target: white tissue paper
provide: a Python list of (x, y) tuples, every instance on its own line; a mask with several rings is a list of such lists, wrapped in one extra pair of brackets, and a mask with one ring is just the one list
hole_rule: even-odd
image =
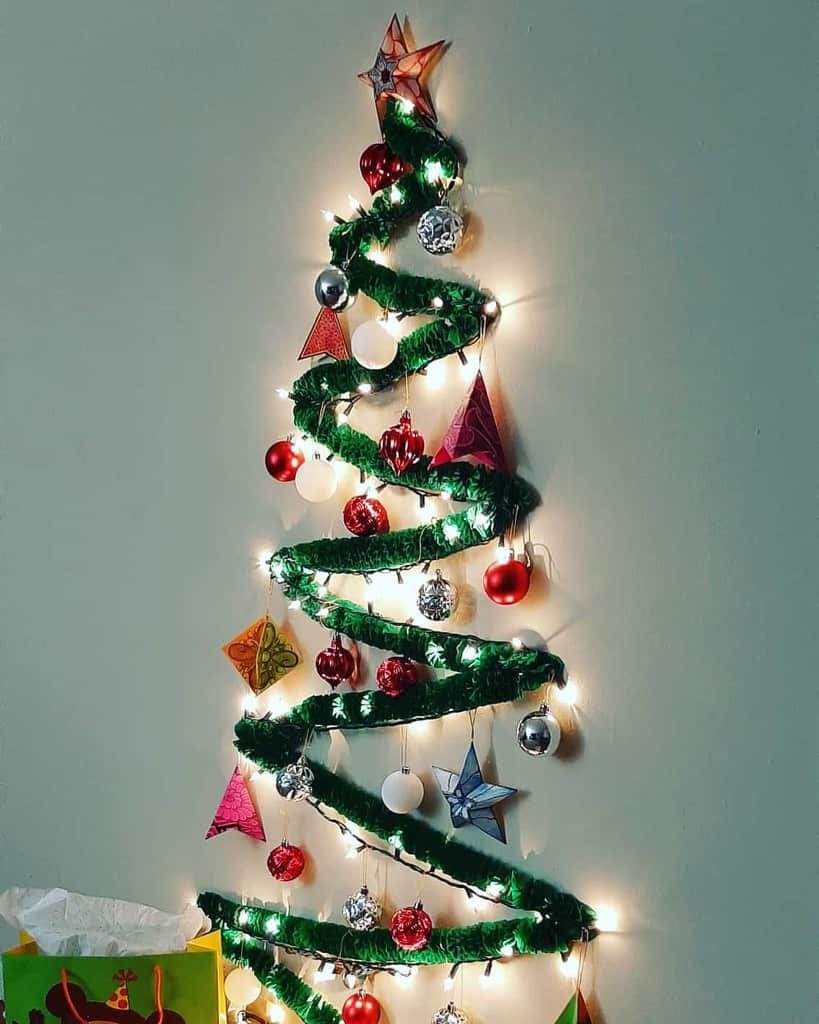
[(198, 907), (188, 906), (181, 915), (169, 914), (151, 907), (116, 899), (85, 896), (57, 888), (48, 890), (14, 887), (0, 894), (0, 916), (17, 930), (24, 930), (36, 941), (43, 952), (50, 955), (117, 956), (154, 954), (183, 951), (188, 941), (210, 929), (210, 921)]

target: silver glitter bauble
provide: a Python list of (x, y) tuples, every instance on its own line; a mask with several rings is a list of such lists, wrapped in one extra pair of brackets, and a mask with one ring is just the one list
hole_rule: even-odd
[(382, 907), (379, 901), (369, 893), (368, 888), (364, 886), (359, 890), (348, 897), (342, 907), (342, 914), (347, 925), (355, 931), (368, 931), (377, 927), (380, 921), (382, 913)]
[(463, 219), (447, 205), (441, 205), (430, 208), (420, 218), (417, 225), (417, 234), (423, 248), (429, 253), (435, 255), (444, 255), (454, 252), (460, 245), (463, 237), (464, 227)]
[(519, 746), (523, 751), (532, 756), (538, 756), (555, 753), (559, 745), (561, 737), (561, 727), (559, 721), (550, 711), (548, 705), (543, 704), (538, 710), (526, 715), (519, 723), (517, 733)]
[(424, 617), (431, 621), (442, 621), (448, 618), (456, 609), (458, 601), (458, 592), (454, 585), (442, 575), (440, 570), (436, 570), (435, 578), (429, 580), (422, 584), (418, 591), (417, 602), (417, 607)]
[(344, 309), (350, 304), (352, 297), (349, 291), (349, 281), (345, 273), (336, 267), (330, 266), (323, 270), (316, 279), (315, 286), (315, 296), (320, 305), (339, 312)]
[(431, 1024), (468, 1024), (468, 1018), (464, 1011), (457, 1007), (454, 1002), (449, 1002), (446, 1007), (442, 1008), (435, 1013), (431, 1020)]
[(301, 801), (311, 794), (314, 781), (314, 773), (303, 759), (286, 766), (277, 773), (275, 783), (278, 794), (288, 800)]

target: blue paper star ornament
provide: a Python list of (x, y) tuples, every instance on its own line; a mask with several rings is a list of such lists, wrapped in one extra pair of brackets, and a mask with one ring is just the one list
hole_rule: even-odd
[(504, 830), (494, 811), (494, 805), (518, 792), (513, 788), (486, 783), (483, 778), (473, 742), (468, 749), (460, 774), (433, 766), (432, 770), (440, 788), (449, 805), (452, 824), (456, 829), (471, 824), (501, 842), (506, 842)]

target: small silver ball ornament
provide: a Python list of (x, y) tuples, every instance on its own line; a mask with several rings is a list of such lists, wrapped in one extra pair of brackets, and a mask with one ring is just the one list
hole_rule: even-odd
[(423, 583), (419, 589), (417, 599), (417, 606), (422, 615), (430, 621), (442, 621), (448, 618), (457, 608), (458, 600), (458, 593), (456, 587), (447, 579), (442, 574), (440, 570), (436, 570), (435, 577)]
[(293, 801), (301, 801), (311, 794), (314, 781), (314, 774), (303, 758), (298, 761), (287, 765), (277, 773), (275, 783), (278, 794), (285, 799)]
[(382, 907), (379, 901), (370, 894), (366, 886), (362, 886), (357, 892), (347, 897), (342, 907), (342, 916), (349, 927), (356, 931), (368, 931), (378, 927), (382, 914)]
[(551, 755), (558, 749), (561, 737), (561, 727), (559, 721), (550, 711), (548, 705), (543, 704), (539, 709), (528, 714), (518, 723), (517, 737), (520, 748), (526, 753), (532, 756)]
[(455, 1003), (450, 1001), (447, 1005), (436, 1012), (431, 1019), (431, 1024), (468, 1024), (468, 1018), (464, 1011), (455, 1005)]
[(349, 281), (345, 273), (337, 267), (331, 266), (324, 269), (318, 276), (315, 283), (315, 296), (320, 305), (336, 311), (343, 311), (353, 300), (349, 290)]
[(420, 218), (417, 225), (417, 233), (420, 243), (427, 252), (433, 255), (444, 255), (452, 253), (460, 246), (464, 231), (464, 223), (460, 215), (447, 205), (438, 205), (427, 210)]

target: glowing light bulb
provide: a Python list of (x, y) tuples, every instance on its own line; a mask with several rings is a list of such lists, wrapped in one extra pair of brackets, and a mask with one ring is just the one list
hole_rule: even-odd
[(506, 958), (512, 958), (515, 954), (515, 947), (512, 943), (507, 943), (500, 947), (500, 955)]
[(425, 176), (427, 183), (434, 184), (441, 181), (443, 177), (443, 168), (440, 161), (432, 160), (434, 161), (428, 161), (425, 168)]
[(318, 597), (322, 598), (326, 598), (329, 593), (329, 587), (325, 584), (321, 584), (317, 589), (317, 593)]
[(595, 909), (596, 915), (595, 925), (599, 931), (612, 932), (619, 930), (619, 915), (616, 909), (609, 905), (597, 905)]
[(258, 701), (254, 694), (246, 694), (241, 701), (241, 707), (243, 712), (252, 714), (256, 712), (258, 707)]
[(290, 393), (289, 389), (282, 387), (276, 387), (275, 392), (280, 399), (284, 400), (290, 398)]
[(486, 891), (491, 897), (496, 898), (502, 895), (505, 890), (505, 885), (498, 881), (492, 881), (486, 886)]
[(400, 100), (400, 103), (402, 112), (408, 114), (413, 112), (415, 107), (413, 101), (405, 97)]
[(562, 703), (569, 706), (577, 705), (579, 698), (579, 688), (576, 682), (569, 680), (563, 688), (558, 688), (555, 693), (556, 699)]
[(349, 206), (353, 212), (359, 212), (363, 210), (363, 208), (361, 204), (356, 197), (351, 194), (348, 194), (347, 198)]
[(295, 599), (289, 602), (288, 607), (291, 610), (297, 610), (301, 609), (301, 602), (299, 599)]
[(324, 219), (327, 223), (333, 223), (335, 216), (332, 211), (325, 209), (324, 208), (321, 212)]
[(496, 316), (499, 310), (499, 306), (496, 300), (493, 299), (486, 302), (483, 307), (483, 311), (486, 316), (492, 317)]
[(474, 645), (468, 644), (463, 650), (461, 660), (466, 663), (472, 662), (478, 657), (479, 651)]
[(281, 919), (277, 916), (270, 916), (265, 924), (265, 930), (272, 935), (277, 935), (281, 928)]
[(364, 394), (370, 394), (372, 391), (372, 384), (368, 382), (363, 382), (359, 384), (357, 389), (359, 393)]
[(510, 547), (499, 545), (496, 554), (496, 560), (501, 563), (509, 562), (512, 558), (514, 553)]
[(248, 923), (249, 917), (248, 911), (242, 908), (237, 915), (237, 922), (240, 926), (244, 926)]
[(273, 556), (273, 552), (268, 550), (262, 550), (257, 553), (257, 566), (261, 571), (268, 572), (271, 568), (269, 564)]
[(444, 979), (443, 986), (444, 991), (451, 991), (454, 987), (455, 981), (450, 975), (446, 975), (448, 976)]
[(418, 517), (421, 522), (426, 524), (430, 523), (435, 516), (435, 511), (430, 501), (428, 499), (423, 506), (419, 506), (418, 513)]
[(433, 390), (437, 390), (444, 383), (446, 375), (446, 368), (442, 360), (438, 360), (428, 365), (426, 374), (423, 378), (427, 387)]
[(330, 610), (329, 606), (324, 605), (317, 613), (319, 618), (326, 618), (330, 615)]
[(387, 255), (383, 249), (377, 247), (373, 247), (366, 253), (367, 257), (370, 261), (382, 266), (387, 266)]
[(442, 501), (448, 502), (452, 500), (452, 495), (451, 490), (445, 489), (440, 492), (440, 497)]
[(469, 358), (467, 357), (465, 361), (461, 364), (460, 371), (463, 378), (468, 380), (474, 376), (475, 376), (476, 372), (475, 366)]
[(452, 523), (445, 523), (443, 527), (443, 531), (446, 541), (453, 542), (460, 538), (460, 532), (457, 526)]
[(575, 954), (571, 954), (565, 961), (561, 957), (558, 966), (561, 974), (570, 979), (575, 979), (577, 976), (578, 966), (577, 957)]
[(395, 183), (391, 188), (390, 193), (390, 198), (392, 203), (396, 205), (401, 203), (403, 198), (401, 191)]
[(339, 426), (347, 423), (349, 418), (347, 414), (343, 411), (338, 411), (336, 414), (336, 422)]
[(431, 301), (431, 306), (435, 309), (439, 310), (443, 308), (444, 304), (444, 300), (439, 296), (435, 296)]
[(283, 1007), (278, 1002), (274, 1001), (269, 1003), (267, 1011), (267, 1018), (270, 1024), (281, 1024), (285, 1019), (285, 1015)]
[(480, 979), (480, 984), (485, 987), (491, 984), (493, 980), (492, 971), (493, 965), (493, 961), (488, 961), (485, 969)]
[(512, 638), (511, 643), (512, 647), (517, 651), (523, 650), (524, 644), (521, 638), (517, 636)]

